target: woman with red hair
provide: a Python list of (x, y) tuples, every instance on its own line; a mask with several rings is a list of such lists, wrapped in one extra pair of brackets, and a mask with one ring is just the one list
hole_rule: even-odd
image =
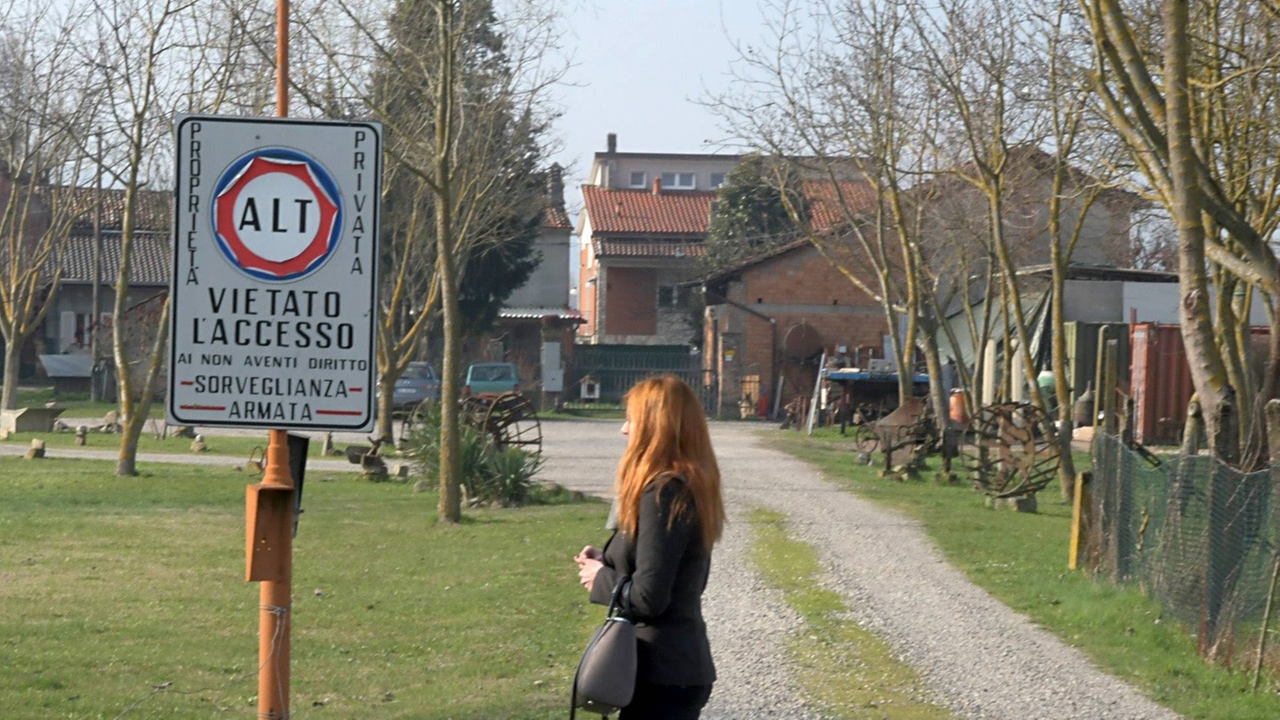
[(580, 579), (594, 603), (608, 605), (619, 581), (624, 581), (637, 631), (638, 667), (636, 689), (632, 703), (621, 711), (619, 720), (696, 720), (707, 701), (716, 675), (701, 609), (701, 597), (707, 582), (712, 547), (721, 537), (725, 519), (718, 468), (701, 403), (689, 386), (672, 375), (642, 380), (625, 396), (626, 420), (621, 431), (629, 437), (616, 480), (617, 529), (602, 550), (587, 545), (576, 558)]

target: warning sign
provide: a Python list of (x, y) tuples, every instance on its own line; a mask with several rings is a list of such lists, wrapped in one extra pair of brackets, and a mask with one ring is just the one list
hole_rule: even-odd
[(377, 124), (182, 115), (177, 122), (177, 174), (170, 370), (167, 415), (172, 424), (300, 429), (365, 431), (372, 427), (375, 408), (376, 251), (381, 175), (381, 127)]

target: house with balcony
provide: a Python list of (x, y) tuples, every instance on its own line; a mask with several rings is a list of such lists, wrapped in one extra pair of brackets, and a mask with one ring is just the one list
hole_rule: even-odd
[(582, 187), (583, 203), (576, 230), (581, 242), (579, 265), (579, 308), (585, 321), (579, 330), (578, 341), (593, 344), (688, 345), (700, 331), (700, 320), (689, 307), (691, 288), (685, 285), (697, 272), (697, 261), (702, 255), (715, 191), (739, 161), (738, 155), (618, 152), (616, 134), (608, 134), (606, 152), (595, 153), (587, 184)]

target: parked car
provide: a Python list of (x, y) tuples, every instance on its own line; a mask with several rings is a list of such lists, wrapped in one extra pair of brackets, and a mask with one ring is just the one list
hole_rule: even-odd
[(393, 395), (393, 406), (397, 408), (405, 408), (414, 406), (428, 400), (438, 402), (440, 398), (441, 386), (439, 379), (430, 363), (415, 361), (409, 363), (400, 377), (396, 382)]
[(510, 363), (477, 363), (469, 366), (464, 387), (464, 395), (476, 395), (488, 393), (520, 393), (520, 386), (516, 366)]

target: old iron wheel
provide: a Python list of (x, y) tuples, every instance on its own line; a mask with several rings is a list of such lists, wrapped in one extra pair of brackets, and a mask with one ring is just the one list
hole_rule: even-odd
[(965, 463), (970, 468), (975, 484), (993, 498), (1031, 497), (1057, 479), (1061, 451), (1057, 443), (1051, 441), (1048, 432), (1051, 420), (1042, 410), (1027, 402), (1005, 402), (981, 408), (972, 419), (966, 441)]

